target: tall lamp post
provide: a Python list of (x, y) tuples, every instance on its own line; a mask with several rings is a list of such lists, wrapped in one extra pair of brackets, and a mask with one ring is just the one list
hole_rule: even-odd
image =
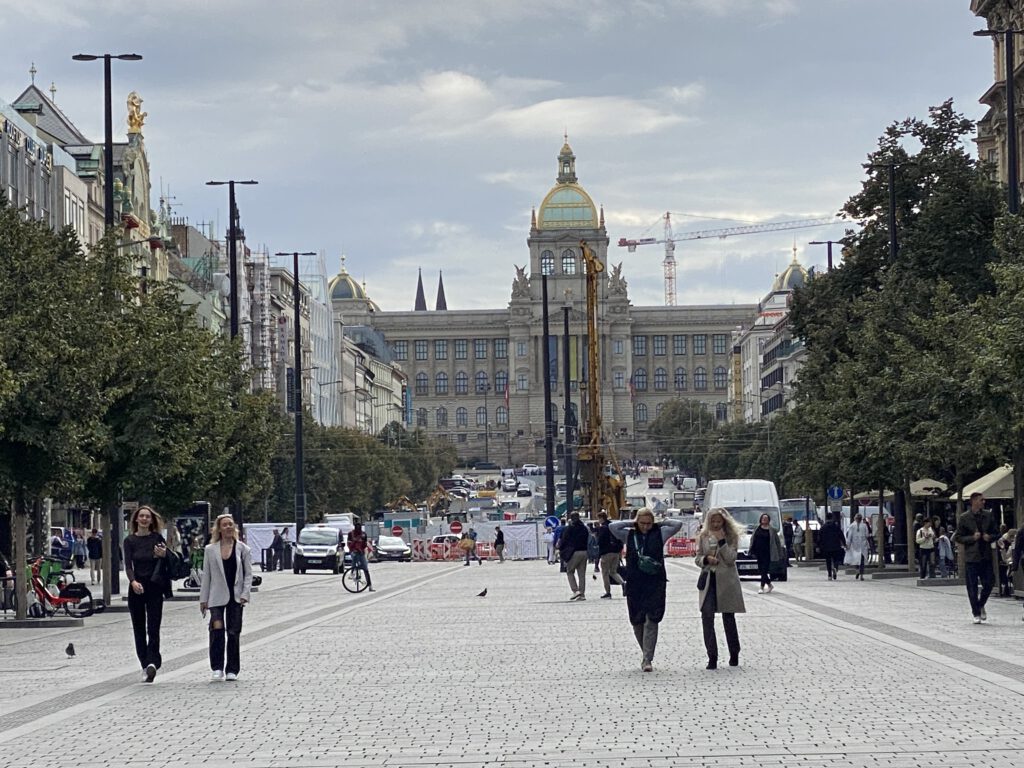
[(833, 269), (833, 254), (832, 247), (834, 244), (845, 245), (843, 240), (827, 240), (823, 241), (810, 241), (808, 245), (827, 245), (827, 268), (830, 273)]
[(1024, 30), (1008, 28), (999, 30), (979, 30), (974, 32), (974, 36), (994, 37), (1002, 35), (1004, 39), (1004, 62), (1005, 68), (1007, 143), (1006, 157), (1008, 188), (1008, 209), (1011, 214), (1019, 214), (1019, 198), (1017, 134), (1015, 110), (1014, 67), (1014, 34), (1024, 34)]
[(229, 219), (228, 234), (229, 287), (230, 321), (230, 339), (235, 339), (238, 334), (239, 328), (238, 270), (237, 259), (237, 223), (238, 215), (235, 194), (235, 185), (255, 185), (259, 183), (254, 180), (237, 181), (232, 179), (224, 181), (207, 181), (206, 186), (218, 186), (227, 185), (229, 189)]
[[(111, 84), (111, 61), (115, 59), (122, 61), (140, 61), (143, 57), (138, 54), (114, 54), (106, 53), (97, 55), (89, 54), (76, 54), (71, 57), (76, 61), (93, 61), (102, 59), (104, 66), (104, 199), (105, 227), (108, 232), (114, 225), (115, 219), (113, 187), (113, 138)], [(118, 557), (121, 527), (119, 519), (120, 509), (115, 513), (108, 509), (108, 535), (103, 537), (103, 570), (110, 575), (103, 583), (104, 605), (110, 605), (110, 594), (120, 594), (120, 565)]]
[(303, 470), (303, 427), (302, 376), (301, 315), (301, 296), (299, 274), (299, 256), (315, 256), (317, 252), (276, 252), (275, 256), (293, 256), (293, 266), (294, 342), (294, 383), (295, 395), (294, 399), (295, 411), (295, 499), (294, 503), (295, 513), (296, 538), (306, 522), (306, 500)]

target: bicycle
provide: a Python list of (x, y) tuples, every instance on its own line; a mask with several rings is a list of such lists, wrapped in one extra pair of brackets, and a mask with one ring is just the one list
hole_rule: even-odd
[(371, 584), (366, 580), (362, 567), (353, 560), (352, 564), (345, 567), (342, 573), (342, 584), (347, 591), (354, 593), (358, 593), (367, 589)]
[[(54, 595), (41, 576), (41, 572), (45, 557), (40, 557), (31, 564), (31, 575), (30, 582), (35, 600), (29, 607), (29, 615), (36, 619), (55, 615), (62, 610), (70, 617), (77, 618), (87, 617), (102, 609), (102, 605), (96, 605), (91, 592), (84, 583), (74, 582), (60, 586), (58, 594)], [(17, 610), (18, 595), (11, 595), (12, 609)]]

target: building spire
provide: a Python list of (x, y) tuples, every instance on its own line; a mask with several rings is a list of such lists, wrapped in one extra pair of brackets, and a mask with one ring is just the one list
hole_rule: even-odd
[(435, 310), (440, 311), (447, 311), (446, 299), (443, 281), (443, 273), (439, 270), (439, 279), (436, 302), (435, 306)]
[(421, 311), (426, 312), (427, 310), (422, 280), (422, 272), (420, 268), (418, 271), (418, 281), (415, 302), (414, 311)]
[(561, 184), (572, 183), (577, 183), (577, 178), (575, 168), (575, 156), (567, 140), (567, 133), (565, 133), (565, 141), (558, 157), (558, 169), (557, 182)]
[(29, 72), (31, 80), (31, 84), (34, 85), (34, 79), (36, 74), (38, 70), (36, 69), (33, 60), (30, 67)]

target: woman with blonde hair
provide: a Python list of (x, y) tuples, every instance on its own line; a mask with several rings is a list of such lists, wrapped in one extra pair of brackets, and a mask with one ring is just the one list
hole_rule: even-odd
[(629, 620), (642, 651), (641, 671), (651, 672), (657, 642), (659, 626), (665, 611), (667, 578), (664, 563), (664, 547), (666, 542), (682, 528), (682, 521), (668, 519), (656, 524), (652, 511), (644, 506), (637, 512), (634, 520), (620, 520), (609, 523), (610, 534), (626, 544), (626, 597)]
[[(209, 638), (209, 656), (213, 680), (236, 681), (240, 670), (240, 638), (243, 608), (249, 601), (252, 583), (252, 564), (250, 548), (240, 540), (232, 514), (221, 514), (215, 521), (210, 543), (204, 549), (203, 574), (200, 593), (200, 611), (204, 617), (210, 609)], [(227, 640), (225, 665), (225, 633)]]
[(739, 662), (740, 643), (734, 614), (746, 612), (736, 565), (737, 550), (741, 527), (724, 508), (713, 508), (707, 513), (697, 537), (696, 565), (702, 569), (698, 582), (700, 608), (704, 641), (708, 657), (707, 669), (717, 669), (718, 649), (714, 621), (715, 613), (721, 613), (730, 657), (729, 666), (737, 666)]
[(157, 564), (167, 556), (166, 542), (160, 532), (164, 526), (162, 519), (150, 506), (142, 505), (135, 510), (130, 519), (129, 532), (123, 543), (125, 571), (129, 580), (128, 607), (131, 619), (137, 657), (143, 669), (143, 682), (152, 682), (162, 662), (160, 650), (160, 633), (164, 598), (170, 596), (170, 580), (157, 570)]

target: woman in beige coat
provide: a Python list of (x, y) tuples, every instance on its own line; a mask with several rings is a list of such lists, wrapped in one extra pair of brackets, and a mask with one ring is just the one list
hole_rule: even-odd
[(738, 666), (740, 645), (735, 618), (735, 614), (745, 612), (742, 590), (736, 567), (737, 546), (741, 529), (724, 508), (713, 508), (707, 514), (697, 538), (697, 551), (695, 562), (702, 571), (701, 579), (704, 583), (699, 594), (699, 605), (702, 620), (703, 636), (708, 656), (707, 669), (717, 669), (718, 647), (714, 624), (715, 613), (722, 614), (729, 654), (729, 666)]

